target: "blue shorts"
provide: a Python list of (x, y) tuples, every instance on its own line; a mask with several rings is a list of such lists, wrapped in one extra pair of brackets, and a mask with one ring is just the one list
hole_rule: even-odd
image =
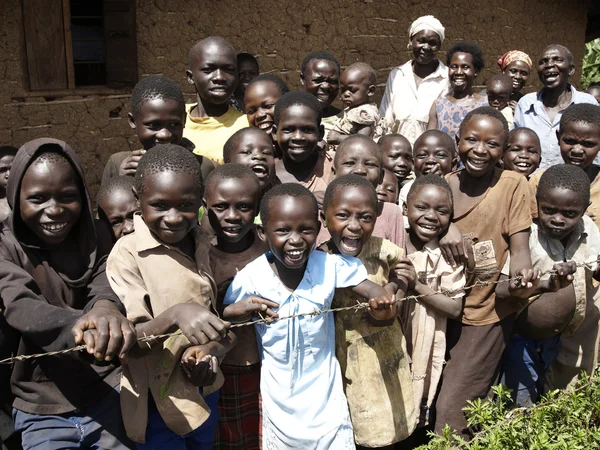
[(155, 402), (149, 394), (148, 414), (149, 414), (146, 432), (146, 443), (142, 444), (136, 443), (137, 450), (211, 450), (213, 445), (219, 416), (218, 408), (219, 390), (205, 397), (205, 400), (211, 412), (207, 420), (197, 429), (185, 435), (181, 436), (175, 433), (168, 428), (164, 422), (158, 411)]
[(544, 381), (547, 370), (557, 357), (560, 349), (560, 335), (548, 339), (540, 340), (533, 340), (515, 336), (509, 341), (503, 357), (500, 382), (512, 390), (512, 398), (516, 405), (522, 407), (527, 407), (535, 403), (544, 392)]
[(135, 448), (134, 444), (127, 438), (122, 421), (120, 405), (119, 391), (118, 387), (108, 393), (103, 399), (86, 408), (63, 414), (53, 415), (30, 414), (13, 408), (13, 419), (16, 430), (22, 432), (22, 446), (24, 450), (35, 449), (53, 450), (76, 449), (131, 450)]

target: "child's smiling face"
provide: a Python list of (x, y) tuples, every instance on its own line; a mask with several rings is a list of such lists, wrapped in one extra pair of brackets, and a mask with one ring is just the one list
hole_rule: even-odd
[(249, 128), (247, 132), (243, 133), (240, 137), (231, 154), (231, 163), (239, 163), (251, 169), (258, 177), (261, 189), (265, 189), (275, 178), (275, 162), (273, 144), (270, 138), (263, 132), (259, 130)]
[(83, 206), (83, 201), (79, 178), (72, 166), (66, 159), (49, 157), (44, 159), (37, 158), (29, 167), (22, 178), (19, 199), (19, 207), (21, 220), (31, 231), (35, 235), (49, 246), (55, 246), (63, 243), (79, 220)]
[(247, 115), (250, 126), (255, 126), (271, 136), (274, 120), (274, 111), (275, 105), (281, 96), (280, 88), (275, 83), (268, 81), (258, 81), (253, 83), (248, 88), (245, 93), (245, 111)]
[(473, 177), (481, 177), (492, 172), (496, 164), (502, 156), (505, 143), (505, 131), (502, 122), (496, 118), (485, 115), (474, 115), (470, 119), (463, 127), (460, 132), (460, 138), (458, 146), (458, 150), (459, 156), (469, 175)]
[(337, 97), (339, 89), (340, 74), (337, 65), (332, 61), (324, 59), (313, 59), (307, 63), (303, 73), (301, 75), (301, 82), (305, 90), (316, 97), (321, 104), (323, 108), (329, 107)]
[(382, 182), (376, 187), (377, 198), (382, 202), (397, 203), (398, 199), (398, 184), (397, 180), (395, 176), (390, 170), (384, 169), (384, 174)]
[(294, 163), (300, 163), (306, 161), (314, 154), (323, 135), (324, 131), (319, 121), (317, 112), (305, 105), (293, 104), (281, 111), (279, 118), (279, 122), (276, 126), (276, 139), (284, 158), (285, 159)]
[(418, 186), (409, 196), (407, 200), (407, 216), (410, 228), (410, 234), (418, 239), (421, 243), (426, 243), (439, 236), (447, 230), (452, 215), (453, 207), (451, 196), (449, 191), (437, 185), (430, 184)]
[(374, 142), (366, 142), (362, 139), (348, 139), (338, 146), (334, 163), (334, 171), (336, 177), (349, 174), (353, 174), (361, 176), (365, 178), (375, 187), (382, 181), (383, 174), (383, 170), (380, 157), (378, 155), (379, 150)]
[(384, 136), (380, 141), (380, 146), (382, 157), (383, 167), (392, 172), (396, 176), (398, 183), (403, 182), (413, 169), (413, 153), (409, 141), (405, 138), (401, 136), (392, 137)]
[(343, 72), (340, 79), (340, 99), (346, 108), (351, 108), (365, 104), (369, 102), (374, 93), (375, 88), (376, 87), (368, 84), (369, 74), (364, 71), (357, 68), (351, 68), (353, 69), (348, 69)]
[(116, 240), (134, 231), (133, 218), (134, 214), (139, 211), (137, 201), (131, 188), (127, 189), (122, 188), (109, 193), (102, 198), (98, 205), (98, 212), (99, 216), (107, 221), (111, 228), (114, 236)]
[(540, 142), (535, 133), (531, 130), (515, 129), (509, 136), (509, 145), (503, 156), (504, 169), (514, 171), (528, 177), (538, 168), (541, 161), (541, 155)]
[(158, 144), (179, 144), (182, 139), (186, 116), (185, 106), (171, 99), (156, 98), (143, 102), (140, 106), (135, 117), (130, 112), (129, 117), (129, 121), (131, 128), (135, 129), (138, 138), (144, 149), (148, 150)]
[(239, 242), (249, 233), (253, 226), (256, 214), (259, 191), (255, 188), (255, 184), (241, 178), (220, 178), (213, 181), (206, 191), (207, 210), (209, 221), (216, 234), (218, 239), (231, 243)]
[(186, 71), (188, 83), (194, 85), (198, 95), (202, 100), (212, 104), (222, 104), (227, 102), (233, 93), (236, 87), (238, 74), (237, 69), (237, 60), (236, 55), (232, 48), (223, 43), (215, 41), (205, 43), (197, 49), (191, 61), (191, 67)]
[(372, 235), (377, 217), (377, 200), (372, 191), (363, 186), (350, 186), (336, 189), (325, 212), (326, 226), (336, 247), (340, 253), (346, 256), (357, 256), (361, 252), (364, 245)]
[(413, 150), (414, 164), (414, 169), (416, 177), (431, 173), (435, 173), (439, 175), (446, 175), (452, 171), (455, 155), (455, 148), (451, 140), (441, 138), (433, 133), (420, 136), (415, 143)]
[(574, 229), (584, 214), (588, 206), (577, 192), (561, 187), (552, 187), (537, 197), (538, 207), (538, 219), (540, 227), (550, 236), (555, 239), (561, 240), (567, 237)]
[(142, 192), (138, 192), (140, 210), (145, 223), (155, 236), (161, 241), (167, 244), (174, 245), (178, 244), (191, 230), (197, 226), (198, 213), (202, 200), (202, 190), (196, 177), (187, 173), (177, 173), (167, 170), (156, 173), (145, 173)]
[(282, 195), (274, 197), (269, 200), (269, 213), (267, 221), (257, 228), (260, 237), (268, 243), (271, 251), (278, 262), (288, 269), (300, 270), (304, 267), (315, 244), (320, 227), (314, 203), (308, 196), (296, 196)]
[(585, 122), (571, 121), (566, 123), (563, 129), (558, 129), (557, 134), (561, 155), (566, 164), (575, 165), (583, 169), (588, 168), (593, 162), (600, 150), (600, 124), (596, 124)]

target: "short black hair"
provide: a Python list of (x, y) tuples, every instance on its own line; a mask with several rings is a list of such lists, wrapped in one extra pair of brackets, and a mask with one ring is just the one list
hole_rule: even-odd
[(228, 179), (239, 179), (245, 181), (248, 189), (253, 185), (256, 192), (257, 198), (260, 193), (260, 184), (258, 178), (252, 170), (241, 164), (229, 163), (218, 166), (210, 172), (205, 181), (205, 191), (207, 195), (217, 181)]
[(98, 209), (100, 209), (100, 204), (103, 199), (108, 196), (115, 192), (122, 191), (131, 191), (134, 186), (135, 182), (135, 178), (131, 176), (127, 176), (122, 175), (110, 178), (107, 182), (102, 183), (96, 197), (96, 202), (98, 206)]
[(566, 47), (562, 45), (558, 44), (551, 44), (547, 46), (543, 49), (542, 55), (547, 50), (550, 48), (556, 48), (560, 49), (564, 51), (567, 57), (567, 60), (571, 68), (575, 66), (574, 57), (571, 51)]
[(415, 191), (422, 186), (428, 185), (432, 185), (437, 186), (447, 191), (449, 194), (452, 205), (453, 205), (453, 196), (451, 188), (447, 182), (444, 177), (434, 174), (427, 174), (416, 178), (412, 184), (407, 195), (407, 202)]
[(259, 68), (258, 60), (251, 54), (247, 52), (239, 52), (236, 57), (238, 66), (238, 69), (241, 62), (249, 62), (247, 61), (254, 63), (256, 66), (258, 70)]
[(327, 51), (311, 51), (306, 55), (301, 64), (301, 76), (303, 76), (305, 69), (309, 62), (316, 60), (326, 60), (334, 62), (337, 67), (339, 74), (340, 72), (340, 64), (338, 60), (331, 52)]
[(449, 67), (451, 61), (454, 54), (459, 52), (471, 54), (472, 58), (473, 65), (475, 69), (478, 73), (485, 67), (485, 62), (483, 53), (479, 45), (463, 41), (459, 41), (454, 44), (450, 48), (447, 53), (446, 63)]
[(506, 119), (501, 112), (489, 106), (483, 106), (475, 109), (469, 112), (466, 116), (461, 123), (459, 127), (459, 136), (463, 135), (463, 130), (473, 117), (478, 116), (485, 116), (493, 118), (499, 120), (502, 124), (504, 131), (505, 138), (504, 141), (505, 148), (508, 142), (509, 132), (509, 127)]
[(536, 197), (539, 201), (550, 189), (559, 188), (567, 189), (574, 192), (583, 199), (585, 205), (588, 205), (590, 200), (590, 181), (588, 176), (582, 168), (573, 165), (565, 164), (557, 164), (546, 169), (540, 178), (536, 194)]
[(276, 102), (274, 110), (274, 124), (278, 125), (282, 111), (296, 105), (305, 106), (311, 109), (316, 113), (318, 121), (317, 125), (320, 126), (322, 118), (322, 109), (319, 102), (316, 97), (309, 93), (304, 91), (290, 91), (284, 95)]
[(326, 212), (332, 201), (334, 195), (337, 190), (351, 187), (366, 188), (372, 196), (373, 203), (377, 208), (378, 202), (377, 194), (373, 185), (364, 177), (354, 174), (348, 174), (334, 179), (328, 186), (325, 192), (323, 202), (323, 211)]
[(132, 92), (131, 99), (131, 104), (132, 116), (136, 117), (142, 104), (148, 101), (156, 99), (169, 99), (181, 104), (185, 109), (185, 99), (181, 88), (178, 83), (166, 77), (158, 75), (152, 75), (141, 80), (136, 84)]
[(365, 135), (358, 134), (354, 134), (349, 136), (343, 141), (339, 144), (336, 150), (334, 157), (334, 167), (337, 167), (340, 158), (346, 147), (347, 147), (354, 142), (359, 142), (363, 143), (363, 146), (366, 147), (373, 146), (377, 159), (379, 165), (382, 170), (383, 168), (383, 158), (378, 144), (369, 137)]
[(490, 77), (487, 81), (486, 86), (492, 86), (497, 84), (501, 84), (505, 87), (507, 87), (512, 91), (513, 88), (512, 83), (512, 79), (508, 75), (501, 73), (499, 74), (495, 74)]
[(272, 74), (261, 74), (249, 81), (247, 89), (255, 83), (262, 82), (270, 82), (278, 88), (280, 92), (281, 97), (289, 92), (289, 88), (286, 82), (282, 79)]
[(434, 129), (430, 129), (432, 130), (427, 130), (420, 135), (416, 140), (413, 146), (413, 152), (414, 149), (420, 141), (430, 136), (434, 136), (440, 140), (444, 144), (451, 149), (452, 156), (457, 153), (455, 140), (448, 134), (440, 130)]
[(15, 156), (18, 150), (18, 148), (13, 146), (7, 145), (5, 146), (0, 146), (0, 158), (4, 157), (5, 156)]
[(377, 141), (379, 148), (382, 148), (385, 143), (389, 140), (399, 139), (403, 141), (408, 144), (412, 151), (412, 146), (406, 137), (401, 134), (397, 133), (392, 133), (390, 134), (386, 134), (383, 136)]
[(571, 122), (585, 123), (600, 126), (600, 106), (586, 103), (581, 103), (577, 104), (572, 104), (564, 111), (560, 120), (559, 130), (562, 132), (567, 124)]
[(232, 158), (232, 154), (235, 148), (239, 143), (240, 138), (244, 135), (248, 133), (256, 133), (264, 135), (270, 142), (272, 142), (271, 137), (267, 133), (260, 129), (255, 127), (247, 127), (239, 130), (232, 134), (229, 138), (225, 143), (223, 147), (223, 157), (224, 163), (230, 163)]
[(367, 77), (367, 81), (369, 85), (376, 85), (376, 73), (372, 66), (366, 63), (362, 62), (357, 62), (348, 66), (345, 71), (355, 70), (359, 70), (366, 73)]
[(72, 163), (69, 160), (65, 155), (64, 151), (58, 144), (52, 143), (48, 143), (39, 147), (33, 158), (32, 157), (29, 165), (36, 163), (49, 162), (54, 163), (59, 162), (66, 163), (73, 167)]
[(509, 132), (509, 140), (519, 133), (525, 133), (529, 135), (535, 139), (536, 140), (541, 154), (542, 149), (541, 147), (541, 143), (538, 135), (535, 131), (530, 128), (526, 127), (517, 127), (519, 128), (515, 128)]
[(135, 176), (135, 186), (138, 196), (143, 192), (145, 178), (149, 175), (170, 171), (179, 174), (187, 174), (191, 175), (196, 179), (198, 188), (203, 192), (204, 188), (202, 175), (199, 162), (194, 154), (187, 149), (179, 145), (173, 144), (159, 144), (147, 151), (141, 158), (138, 165)]
[(204, 46), (212, 44), (220, 45), (226, 47), (233, 53), (234, 57), (234, 62), (237, 68), (237, 53), (228, 41), (222, 37), (218, 36), (209, 36), (195, 43), (190, 49), (188, 55), (188, 69), (192, 69), (196, 57), (200, 50), (204, 48)]
[(270, 208), (270, 202), (273, 198), (282, 196), (299, 197), (305, 197), (310, 198), (313, 208), (313, 213), (315, 221), (318, 221), (319, 208), (315, 196), (305, 187), (298, 183), (282, 183), (284, 184), (277, 185), (270, 189), (263, 197), (260, 206), (260, 218), (264, 227), (268, 223)]

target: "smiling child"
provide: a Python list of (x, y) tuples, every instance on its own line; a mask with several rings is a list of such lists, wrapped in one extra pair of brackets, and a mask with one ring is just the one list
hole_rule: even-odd
[(513, 171), (522, 174), (528, 179), (539, 167), (542, 158), (541, 153), (541, 147), (539, 138), (535, 132), (531, 129), (522, 127), (512, 130), (509, 134), (509, 144), (503, 156), (502, 160), (504, 169)]
[[(222, 311), (223, 297), (233, 277), (248, 264), (269, 250), (268, 245), (257, 237), (253, 224), (258, 211), (259, 199), (261, 191), (256, 175), (248, 168), (240, 164), (226, 164), (215, 169), (206, 180), (206, 192), (207, 214), (212, 228), (215, 232), (217, 241), (210, 249), (210, 264), (218, 292), (217, 309)], [(256, 340), (256, 334), (253, 327), (242, 327), (236, 331), (237, 344), (226, 356), (221, 366), (225, 380), (220, 394), (219, 405), (220, 414), (214, 448), (228, 450), (259, 450), (261, 437), (260, 386), (260, 362)], [(263, 131), (255, 130), (268, 138)]]
[[(245, 320), (262, 311), (269, 318), (330, 309), (336, 288), (348, 287), (361, 297), (373, 299), (369, 303), (376, 307), (382, 297), (389, 303), (389, 294), (381, 287), (369, 281), (364, 267), (358, 259), (313, 250), (320, 226), (317, 201), (307, 189), (295, 182), (276, 186), (263, 197), (260, 208), (262, 225), (257, 227), (260, 238), (268, 243), (270, 252), (256, 259), (238, 273), (226, 294), (223, 316), (228, 319)], [(281, 322), (255, 324), (261, 357), (261, 390), (263, 410), (263, 448), (289, 449), (308, 448), (319, 450), (354, 448), (353, 435), (338, 362), (335, 356), (334, 319), (332, 314), (322, 314), (312, 317), (297, 317)], [(378, 311), (369, 308), (369, 313), (378, 319), (389, 318), (391, 309)]]
[(396, 177), (399, 189), (412, 177), (413, 161), (412, 149), (409, 141), (403, 136), (399, 134), (387, 134), (379, 139), (378, 144), (382, 156), (383, 168), (392, 171)]
[(154, 146), (142, 156), (135, 178), (135, 191), (141, 212), (134, 216), (135, 232), (118, 240), (109, 256), (107, 272), (111, 285), (126, 306), (128, 318), (133, 322), (138, 337), (170, 333), (180, 329), (182, 333), (166, 339), (139, 344), (123, 369), (121, 396), (125, 426), (129, 437), (137, 442), (137, 449), (167, 448), (180, 449), (211, 449), (218, 418), (217, 402), (223, 379), (219, 369), (219, 361), (232, 346), (235, 337), (225, 329), (227, 325), (211, 312), (216, 297), (216, 286), (210, 270), (209, 257), (210, 242), (197, 225), (197, 213), (202, 201), (203, 187), (200, 167), (194, 155), (185, 148), (171, 144)]
[(228, 102), (236, 87), (238, 74), (237, 59), (236, 52), (226, 40), (220, 37), (210, 36), (197, 43), (190, 49), (186, 74), (188, 83), (194, 86), (196, 91), (196, 103), (186, 105), (187, 118), (183, 135), (195, 144), (194, 152), (207, 157), (218, 163), (223, 163), (222, 149), (225, 142), (234, 132), (249, 125), (245, 114), (231, 107)]
[(352, 134), (363, 134), (372, 138), (375, 126), (379, 121), (378, 106), (372, 102), (376, 87), (376, 74), (373, 68), (367, 64), (358, 62), (351, 65), (342, 73), (340, 80), (340, 98), (345, 107), (340, 118), (329, 132), (326, 139), (328, 144), (337, 145)]
[(390, 171), (386, 169), (383, 169), (383, 173), (384, 173), (382, 181), (376, 188), (377, 196), (378, 200), (382, 202), (387, 202), (396, 204), (398, 200), (398, 187), (397, 180), (394, 174)]
[[(525, 178), (511, 171), (503, 171), (496, 166), (508, 144), (508, 125), (501, 113), (490, 107), (482, 107), (471, 111), (460, 125), (458, 152), (465, 169), (446, 175), (454, 197), (454, 212), (453, 221), (467, 239), (473, 243), (474, 264), (473, 275), (478, 281), (493, 282), (499, 279), (501, 269), (510, 253), (510, 276), (520, 276), (524, 287), (530, 287), (533, 276), (528, 244), (531, 221), (530, 207), (530, 191)], [(442, 433), (445, 423), (462, 434), (467, 433), (466, 419), (462, 410), (468, 400), (486, 397), (492, 384), (497, 377), (501, 357), (512, 329), (517, 308), (513, 303), (496, 301), (493, 283), (472, 288), (465, 297), (465, 304), (461, 321), (448, 321), (447, 340), (450, 358), (444, 370), (444, 375), (436, 405), (436, 417), (435, 432)]]
[[(392, 448), (393, 444), (407, 438), (415, 428), (417, 413), (412, 396), (411, 376), (403, 331), (399, 320), (393, 320), (384, 326), (373, 324), (354, 310), (335, 314), (336, 355), (340, 364), (354, 432), (354, 437), (358, 448)], [(397, 275), (394, 270), (404, 257), (404, 251), (389, 241), (372, 235), (377, 218), (378, 202), (373, 186), (365, 177), (349, 174), (337, 178), (329, 185), (325, 195), (324, 206), (325, 224), (332, 238), (320, 248), (333, 254), (358, 257), (364, 263), (370, 281), (390, 289), (399, 299), (405, 296), (407, 281), (403, 273)], [(337, 289), (332, 307), (346, 307), (364, 301), (349, 289)]]
[(271, 74), (263, 74), (254, 78), (248, 85), (245, 95), (245, 110), (250, 126), (259, 128), (270, 136), (273, 141), (275, 140), (273, 129), (275, 105), (279, 99), (289, 91), (287, 84), (280, 78)]

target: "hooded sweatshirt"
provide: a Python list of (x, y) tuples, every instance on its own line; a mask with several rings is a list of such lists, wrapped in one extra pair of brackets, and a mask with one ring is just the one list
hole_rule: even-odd
[[(7, 199), (14, 214), (0, 225), (0, 291), (6, 323), (20, 334), (18, 354), (23, 355), (66, 349), (75, 345), (71, 330), (75, 322), (99, 300), (113, 301), (123, 311), (123, 306), (110, 287), (105, 272), (106, 259), (111, 243), (110, 231), (94, 219), (89, 194), (85, 185), (81, 162), (73, 150), (65, 143), (56, 139), (42, 138), (23, 144), (15, 157), (7, 187)], [(11, 380), (11, 386), (15, 399), (13, 406), (22, 411), (35, 414), (60, 414), (83, 408), (98, 401), (119, 382), (120, 370), (114, 363), (93, 364), (93, 360), (85, 352), (75, 352), (57, 356), (49, 356), (15, 363)], [(21, 218), (19, 201), (22, 180), (28, 167), (45, 149), (61, 153), (70, 163), (80, 180), (82, 208), (79, 220), (66, 239), (58, 248), (50, 249), (25, 225)], [(70, 239), (76, 243), (78, 254), (62, 254)], [(60, 261), (60, 269), (52, 266), (50, 261)]]

